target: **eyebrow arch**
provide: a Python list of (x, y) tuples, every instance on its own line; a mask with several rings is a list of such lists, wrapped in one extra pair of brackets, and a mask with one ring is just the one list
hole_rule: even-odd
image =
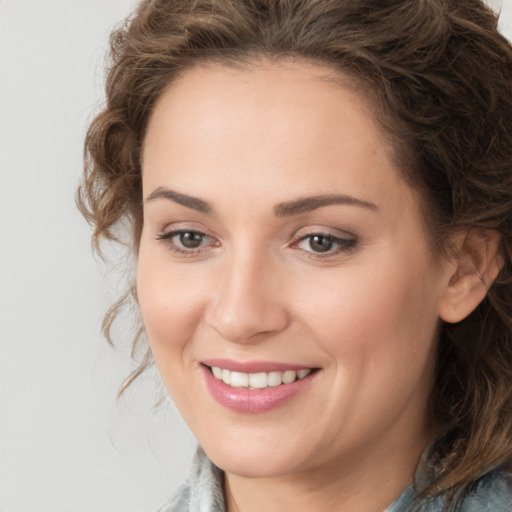
[(345, 205), (356, 206), (366, 208), (371, 210), (378, 211), (378, 207), (374, 204), (366, 201), (360, 200), (351, 196), (340, 194), (328, 194), (326, 195), (321, 195), (301, 198), (292, 201), (281, 203), (275, 206), (274, 210), (276, 217), (282, 217), (291, 216), (304, 213), (307, 213), (322, 207), (332, 205)]
[[(327, 194), (301, 198), (286, 202), (280, 203), (274, 207), (274, 212), (276, 217), (284, 217), (307, 213), (325, 206), (334, 205), (346, 205), (363, 207), (371, 210), (378, 211), (378, 207), (374, 204), (366, 201), (363, 201), (351, 196), (340, 194)], [(164, 187), (158, 187), (146, 198), (146, 202), (158, 199), (168, 199), (181, 205), (195, 210), (201, 213), (210, 214), (214, 213), (214, 209), (211, 204), (199, 198), (181, 193)]]
[(207, 202), (201, 199), (177, 192), (173, 190), (163, 187), (158, 187), (146, 198), (146, 202), (158, 199), (167, 199), (184, 206), (205, 214), (212, 214), (214, 211), (213, 207)]

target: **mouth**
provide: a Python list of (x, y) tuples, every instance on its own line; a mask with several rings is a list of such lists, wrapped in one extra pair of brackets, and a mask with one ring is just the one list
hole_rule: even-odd
[(223, 406), (236, 412), (249, 413), (262, 413), (283, 406), (295, 396), (306, 392), (313, 384), (320, 372), (320, 368), (309, 367), (269, 362), (259, 362), (243, 363), (217, 359), (202, 362), (200, 366), (203, 372), (207, 389), (214, 400)]
[(318, 369), (312, 368), (306, 368), (298, 370), (288, 370), (264, 372), (248, 373), (236, 371), (232, 371), (228, 369), (217, 366), (207, 366), (212, 374), (216, 379), (233, 388), (242, 388), (254, 390), (263, 389), (270, 387), (275, 387), (290, 384), (305, 378)]

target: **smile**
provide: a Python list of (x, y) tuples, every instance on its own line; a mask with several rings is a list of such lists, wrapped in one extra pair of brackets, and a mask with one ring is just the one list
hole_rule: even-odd
[(218, 380), (223, 382), (227, 385), (234, 388), (261, 389), (269, 387), (273, 387), (290, 384), (306, 377), (311, 373), (312, 369), (303, 369), (296, 371), (292, 370), (250, 373), (245, 373), (212, 366), (210, 369), (214, 377)]
[(211, 397), (222, 406), (240, 413), (263, 413), (285, 405), (296, 395), (306, 393), (321, 373), (319, 368), (308, 368), (277, 363), (260, 362), (246, 363), (239, 363), (223, 360), (204, 361), (200, 366), (205, 379), (205, 383)]

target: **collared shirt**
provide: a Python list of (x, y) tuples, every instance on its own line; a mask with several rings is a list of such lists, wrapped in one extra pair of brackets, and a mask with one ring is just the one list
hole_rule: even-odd
[[(226, 512), (223, 488), (223, 472), (210, 461), (202, 449), (199, 446), (191, 466), (189, 475), (184, 484), (180, 486), (169, 500), (156, 511), (158, 512)], [(495, 470), (481, 478), (457, 509), (457, 512), (512, 512), (512, 490), (511, 483), (506, 475)], [(444, 497), (440, 495), (423, 502), (416, 507), (415, 499), (417, 494), (411, 484), (384, 512), (443, 512), (447, 510)]]

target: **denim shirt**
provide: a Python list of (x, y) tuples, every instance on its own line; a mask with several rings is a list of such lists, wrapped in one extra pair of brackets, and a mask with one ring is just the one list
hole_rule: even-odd
[[(169, 500), (156, 511), (158, 512), (225, 512), (225, 507), (223, 489), (223, 472), (210, 461), (199, 446), (192, 463), (189, 475), (185, 483), (180, 486)], [(482, 478), (465, 498), (457, 509), (457, 512), (512, 512), (512, 489), (510, 480), (501, 472), (491, 472)], [(442, 495), (428, 500), (420, 504), (418, 509), (413, 506), (416, 494), (411, 484), (384, 512), (442, 512), (446, 510), (445, 501)]]

